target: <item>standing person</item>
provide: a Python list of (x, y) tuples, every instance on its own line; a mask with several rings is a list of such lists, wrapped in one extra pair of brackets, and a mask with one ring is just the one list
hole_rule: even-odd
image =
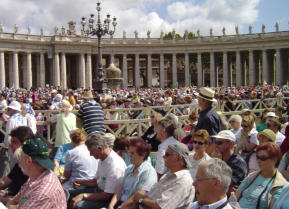
[(235, 152), (234, 151), (235, 144), (236, 138), (234, 134), (229, 130), (224, 130), (217, 133), (219, 134), (212, 136), (215, 138), (215, 142), (217, 150), (221, 153), (222, 157), (222, 160), (226, 162), (228, 166), (232, 169), (232, 179), (230, 188), (229, 192), (230, 192), (234, 191), (245, 177), (247, 173), (247, 165), (245, 161), (240, 155)]
[(104, 122), (104, 115), (101, 106), (94, 100), (93, 95), (91, 91), (85, 91), (83, 96), (84, 102), (81, 106), (77, 114), (77, 117), (81, 119), (83, 122), (83, 126), (88, 135), (95, 134), (99, 134), (103, 135), (105, 133)]
[(12, 199), (7, 203), (8, 208), (29, 209), (66, 209), (66, 197), (63, 189), (57, 177), (53, 172), (54, 163), (49, 159), (48, 152), (48, 148), (46, 144), (39, 139), (29, 139), (24, 142), (23, 147), (19, 150), (20, 154), (19, 161), (19, 166), (22, 170), (29, 178), (27, 182), (22, 186), (20, 192)]
[(206, 87), (203, 87), (200, 89), (200, 93), (196, 93), (196, 94), (198, 98), (198, 103), (201, 110), (199, 117), (198, 122), (196, 126), (195, 131), (200, 130), (198, 129), (203, 129), (207, 130), (210, 135), (211, 136), (217, 134), (222, 128), (222, 123), (221, 119), (212, 106), (214, 99), (215, 91), (210, 88)]
[(215, 209), (233, 209), (230, 205), (227, 200), (227, 192), (230, 186), (231, 179), (232, 175), (232, 171), (228, 165), (224, 161), (214, 158), (209, 160), (202, 163), (199, 167), (197, 171), (196, 177), (193, 183), (195, 187), (196, 192), (196, 196), (197, 202), (191, 203), (187, 209), (198, 209), (202, 208)]
[(8, 105), (7, 110), (7, 114), (9, 117), (8, 119), (4, 117), (1, 118), (6, 122), (6, 131), (4, 141), (4, 146), (2, 149), (2, 157), (3, 157), (0, 163), (2, 168), (0, 172), (1, 176), (1, 177), (7, 175), (12, 167), (15, 165), (15, 160), (13, 160), (13, 153), (11, 149), (9, 149), (10, 139), (10, 133), (11, 131), (19, 126), (27, 126), (27, 119), (22, 115), (21, 114), (21, 105), (18, 101), (13, 101)]

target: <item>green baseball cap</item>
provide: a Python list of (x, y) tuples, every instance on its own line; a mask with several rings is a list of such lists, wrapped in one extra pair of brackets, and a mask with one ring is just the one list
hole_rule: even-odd
[(47, 169), (53, 169), (55, 166), (55, 164), (50, 160), (48, 150), (46, 143), (39, 139), (27, 139), (23, 144), (22, 149), (25, 154), (29, 156), (33, 159), (43, 167)]

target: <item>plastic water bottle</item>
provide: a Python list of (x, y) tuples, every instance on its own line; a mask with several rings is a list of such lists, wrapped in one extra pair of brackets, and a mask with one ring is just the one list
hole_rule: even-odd
[(237, 200), (236, 196), (234, 192), (232, 192), (229, 199), (228, 200), (229, 204), (233, 207), (236, 208), (240, 208), (240, 206)]

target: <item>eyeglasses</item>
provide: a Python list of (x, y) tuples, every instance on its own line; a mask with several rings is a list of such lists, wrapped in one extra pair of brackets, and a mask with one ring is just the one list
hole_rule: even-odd
[(244, 128), (248, 128), (250, 126), (243, 124), (240, 125)]
[(154, 118), (156, 117), (152, 115), (152, 116), (149, 117)]
[(260, 156), (256, 155), (257, 160), (266, 161), (264, 160), (270, 159), (270, 156)]
[(167, 152), (166, 151), (164, 156), (167, 157), (172, 156), (177, 154), (171, 154)]
[(203, 145), (208, 143), (197, 141), (192, 141), (193, 144)]
[(221, 145), (225, 143), (227, 142), (225, 141), (216, 141), (215, 139), (214, 143), (217, 145)]
[(195, 178), (194, 182), (207, 181), (205, 180), (218, 179), (215, 177), (211, 177), (209, 178)]

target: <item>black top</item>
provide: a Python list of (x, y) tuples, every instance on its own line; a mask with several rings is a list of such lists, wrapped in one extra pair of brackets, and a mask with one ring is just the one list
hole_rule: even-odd
[(226, 163), (232, 170), (232, 180), (231, 185), (239, 185), (241, 182), (245, 177), (247, 173), (247, 165), (245, 161), (239, 154), (235, 153), (229, 158), (229, 159)]
[(152, 148), (152, 151), (156, 151), (158, 150), (158, 146), (160, 143), (161, 142), (156, 139), (157, 134), (154, 131), (154, 126), (150, 126), (147, 130), (142, 137), (142, 139), (144, 139), (147, 143), (151, 144)]
[(211, 107), (208, 108), (200, 112), (199, 118), (195, 130), (196, 131), (200, 129), (204, 129), (207, 130), (210, 136), (216, 135), (219, 131), (220, 132), (222, 127), (222, 123), (221, 119), (214, 109)]
[(28, 177), (29, 176), (24, 175), (21, 169), (21, 167), (20, 169), (17, 162), (11, 171), (8, 176), (8, 178), (12, 180), (12, 183), (9, 185), (8, 190), (8, 194), (9, 196), (13, 196), (17, 194), (19, 191), (22, 185), (27, 181)]

